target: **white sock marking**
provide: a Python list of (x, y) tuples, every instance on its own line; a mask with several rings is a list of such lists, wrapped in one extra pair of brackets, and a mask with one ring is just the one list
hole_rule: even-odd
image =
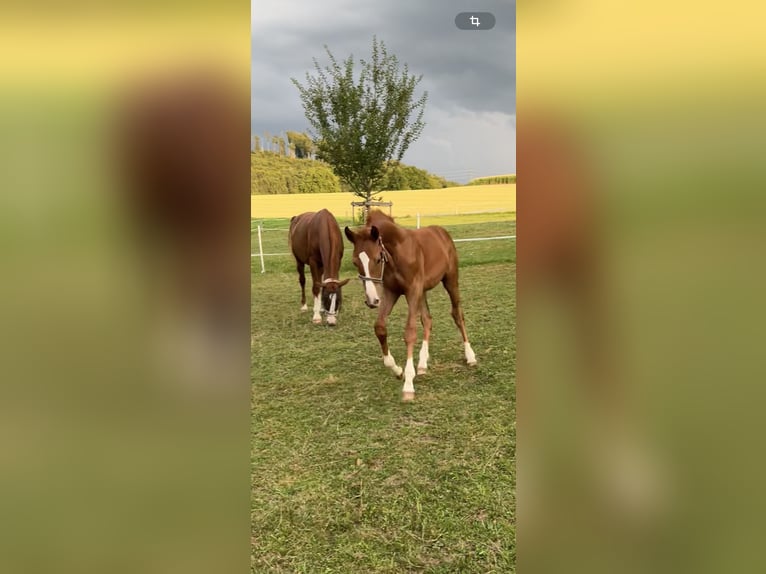
[(405, 376), (404, 384), (402, 389), (403, 393), (415, 393), (414, 388), (413, 381), (416, 373), (415, 370), (412, 356), (407, 359), (406, 365), (404, 371), (404, 378)]
[(312, 320), (315, 322), (321, 322), (321, 317), (320, 313), (321, 305), (320, 297), (315, 295), (314, 299), (313, 314)]
[(429, 346), (428, 341), (423, 341), (421, 349), (419, 355), (418, 371), (427, 371), (427, 365), (429, 357)]
[(468, 365), (476, 365), (477, 361), (475, 354), (469, 342), (465, 342), (465, 357)]
[[(365, 292), (367, 299), (370, 304), (379, 299), (377, 291), (374, 285), (371, 281), (364, 281)], [(370, 257), (363, 251), (359, 254), (359, 258), (362, 264), (364, 271), (364, 275), (369, 278), (371, 277), (369, 267)]]
[(395, 360), (389, 351), (388, 355), (383, 356), (383, 360), (384, 366), (388, 367), (394, 372), (397, 377), (403, 373), (402, 368), (397, 365), (396, 364)]

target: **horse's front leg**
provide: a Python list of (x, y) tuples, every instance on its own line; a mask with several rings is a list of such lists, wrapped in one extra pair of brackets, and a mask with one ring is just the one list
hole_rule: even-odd
[(407, 348), (407, 358), (404, 373), (404, 383), (402, 391), (402, 399), (405, 401), (410, 401), (414, 399), (415, 393), (413, 381), (416, 373), (413, 358), (414, 349), (417, 339), (417, 319), (420, 313), (421, 301), (420, 302), (421, 295), (416, 294), (407, 296), (408, 304), (408, 316), (405, 331), (405, 341)]
[(387, 319), (399, 296), (385, 291), (379, 309), (379, 313), (375, 325), (375, 333), (380, 343), (384, 365), (392, 370), (397, 377), (401, 376), (403, 371), (401, 367), (397, 365), (395, 360), (390, 351), (387, 341)]
[(322, 320), (320, 312), (321, 310), (321, 301), (320, 299), (322, 271), (316, 263), (309, 261), (312, 277), (312, 288), (313, 302), (314, 300), (312, 322), (315, 324), (321, 324)]

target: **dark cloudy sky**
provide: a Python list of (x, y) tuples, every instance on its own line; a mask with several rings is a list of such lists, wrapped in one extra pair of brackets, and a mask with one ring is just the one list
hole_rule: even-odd
[[(356, 60), (368, 57), (373, 35), (384, 41), (389, 51), (408, 64), (412, 73), (424, 76), (419, 88), (430, 92), (424, 118), (427, 124), (419, 140), (410, 147), (403, 161), (460, 182), (479, 176), (516, 172), (515, 0), (484, 0), (478, 4), (457, 0), (252, 0), (252, 61), (251, 130), (253, 134), (281, 133), (287, 130), (307, 131), (308, 127), (292, 77), (304, 82), (306, 72), (313, 69), (312, 57), (317, 57), (321, 66), (328, 62), (322, 45), (327, 45), (340, 61), (352, 53)], [(454, 25), (455, 14), (473, 9), (491, 12), (496, 16), (495, 29), (487, 31), (460, 31)]]

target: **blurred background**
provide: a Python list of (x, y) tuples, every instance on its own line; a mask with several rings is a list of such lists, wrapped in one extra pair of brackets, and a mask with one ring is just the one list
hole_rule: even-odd
[(160, 2), (99, 3), (5, 2), (0, 27), (0, 249), (3, 258), (0, 282), (0, 423), (2, 440), (0, 568), (3, 572), (198, 572), (243, 570), (248, 567), (249, 303), (249, 4), (245, 2)]
[[(241, 2), (187, 3), (155, 1), (130, 4), (5, 2), (0, 32), (0, 251), (1, 489), (0, 571), (9, 572), (196, 572), (248, 568), (249, 359), (247, 289), (249, 6)], [(519, 417), (519, 563), (522, 571), (614, 572), (761, 571), (765, 467), (758, 455), (765, 428), (760, 410), (764, 369), (763, 95), (766, 82), (760, 9), (752, 3), (615, 3), (602, 0), (520, 3), (518, 11)]]
[(764, 531), (764, 465), (758, 454), (765, 428), (759, 413), (766, 371), (761, 348), (764, 340), (764, 228), (763, 112), (765, 68), (759, 24), (762, 10), (747, 2), (724, 7), (703, 3), (618, 3), (599, 0), (518, 4), (518, 196), (519, 366), (518, 397), (518, 560), (520, 572), (720, 572), (761, 571), (766, 565), (758, 542)]

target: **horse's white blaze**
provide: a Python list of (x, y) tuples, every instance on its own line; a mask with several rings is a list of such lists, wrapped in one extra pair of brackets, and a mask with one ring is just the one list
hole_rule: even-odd
[(314, 299), (313, 314), (312, 320), (321, 322), (321, 317), (320, 313), (321, 305), (320, 297), (315, 295)]
[(330, 303), (330, 305), (329, 314), (333, 315), (335, 314), (337, 294), (333, 293), (329, 295)]
[(421, 349), (419, 355), (418, 371), (423, 371), (427, 370), (427, 365), (429, 357), (429, 346), (428, 341), (423, 341)]
[(407, 360), (404, 371), (404, 375), (405, 379), (402, 391), (404, 393), (414, 393), (414, 388), (413, 381), (416, 374), (412, 357), (409, 357)]
[(476, 357), (474, 352), (469, 342), (465, 342), (465, 356), (466, 360), (469, 365), (473, 365), (477, 363)]
[[(374, 305), (379, 299), (377, 291), (374, 285), (371, 281), (364, 281), (365, 295), (366, 293), (367, 300), (370, 305)], [(371, 276), (369, 267), (370, 257), (363, 251), (358, 255), (363, 267), (365, 277), (370, 278)]]
[(389, 353), (383, 357), (383, 362), (385, 366), (389, 368), (394, 372), (397, 377), (403, 373), (402, 368), (397, 365), (395, 361), (389, 350)]

